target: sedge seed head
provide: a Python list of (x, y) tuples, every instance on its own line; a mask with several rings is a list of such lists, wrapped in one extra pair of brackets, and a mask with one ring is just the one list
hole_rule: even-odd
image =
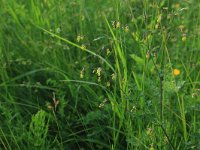
[(185, 42), (187, 38), (186, 35), (183, 35), (182, 37), (182, 41)]
[(97, 76), (100, 77), (101, 76), (102, 68), (100, 67), (98, 67), (96, 71)]

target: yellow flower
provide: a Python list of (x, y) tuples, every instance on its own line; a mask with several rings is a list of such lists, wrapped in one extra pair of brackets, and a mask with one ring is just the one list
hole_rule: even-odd
[(180, 70), (178, 69), (174, 69), (173, 71), (173, 75), (176, 76), (178, 76), (180, 74)]

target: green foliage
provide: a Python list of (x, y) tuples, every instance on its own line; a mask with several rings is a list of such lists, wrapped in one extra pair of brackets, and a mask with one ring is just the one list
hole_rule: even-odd
[(182, 150), (187, 149), (200, 149), (200, 144), (198, 140), (200, 136), (199, 95), (199, 72), (200, 68), (199, 57), (200, 42), (199, 38), (200, 32), (200, 6), (198, 0), (172, 1), (165, 0), (161, 1), (157, 0), (95, 0), (51, 0), (29, 1), (1, 0), (0, 19), (0, 128), (0, 148), (7, 149), (110, 149), (115, 150), (120, 149), (161, 149), (165, 150), (172, 149)]
[(46, 140), (47, 142), (47, 137), (49, 125), (49, 118), (47, 113), (43, 110), (39, 110), (35, 115), (33, 115), (30, 123), (29, 130), (29, 137), (28, 141), (33, 145), (37, 147), (39, 146), (40, 147), (45, 147), (46, 143), (47, 144)]

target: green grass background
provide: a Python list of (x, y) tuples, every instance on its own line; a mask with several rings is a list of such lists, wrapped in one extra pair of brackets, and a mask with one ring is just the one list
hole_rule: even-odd
[[(93, 149), (131, 150), (160, 149), (166, 150), (173, 149), (180, 150), (193, 149), (200, 150), (200, 118), (199, 114), (200, 104), (200, 71), (200, 54), (200, 0), (194, 0), (97, 0), (0, 0), (0, 137), (0, 149), (10, 150), (17, 149), (77, 149), (84, 150)], [(176, 76), (172, 74), (174, 69), (180, 70), (180, 74)]]

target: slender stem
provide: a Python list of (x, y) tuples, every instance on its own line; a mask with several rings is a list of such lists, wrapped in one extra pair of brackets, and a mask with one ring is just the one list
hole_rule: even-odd
[(160, 81), (160, 120), (162, 123), (163, 117), (163, 74), (161, 74), (159, 75)]
[(173, 144), (172, 143), (172, 142), (169, 137), (167, 133), (162, 124), (160, 124), (161, 127), (164, 133), (167, 138), (167, 139), (171, 146), (173, 150), (175, 150), (175, 148)]
[(159, 70), (156, 65), (154, 61), (154, 59), (152, 59), (152, 61), (155, 67), (157, 73), (158, 73), (160, 80), (160, 119), (161, 123), (163, 119), (163, 83), (164, 77), (162, 71), (159, 71)]

